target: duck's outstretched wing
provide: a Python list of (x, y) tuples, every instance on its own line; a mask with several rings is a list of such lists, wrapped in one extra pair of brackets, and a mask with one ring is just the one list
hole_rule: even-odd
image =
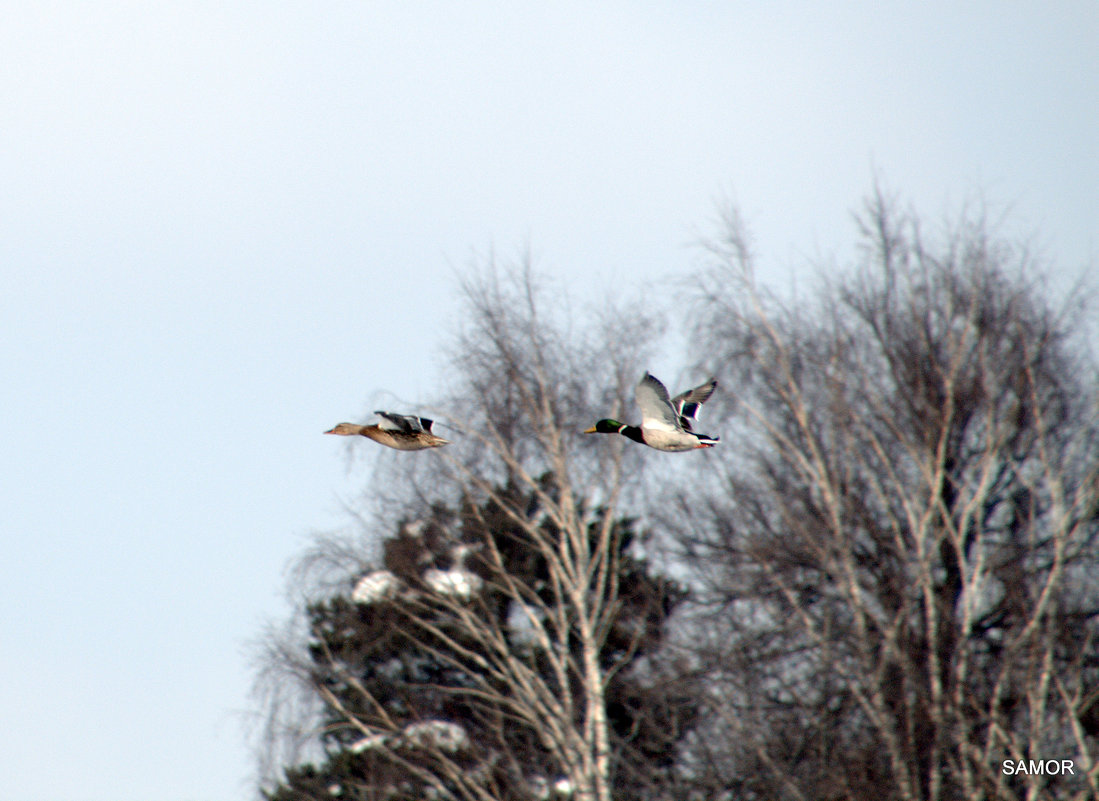
[(711, 379), (709, 382), (682, 393), (671, 399), (671, 405), (679, 417), (680, 424), (686, 431), (692, 431), (692, 424), (696, 421), (699, 410), (702, 404), (711, 397), (717, 385), (717, 379)]
[(375, 414), (382, 418), (379, 427), (386, 430), (409, 434), (414, 434), (422, 432), (431, 433), (433, 420), (412, 415), (401, 415), (376, 409)]
[(674, 408), (667, 389), (657, 378), (647, 372), (635, 389), (635, 398), (642, 416), (641, 428), (653, 430), (682, 431), (683, 427), (680, 421), (680, 416)]

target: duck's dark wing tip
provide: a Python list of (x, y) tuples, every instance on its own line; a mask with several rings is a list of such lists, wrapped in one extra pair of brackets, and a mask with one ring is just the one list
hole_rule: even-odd
[(639, 385), (647, 385), (656, 390), (658, 394), (666, 396), (668, 392), (665, 385), (656, 377), (650, 372), (646, 371), (643, 377), (639, 383)]

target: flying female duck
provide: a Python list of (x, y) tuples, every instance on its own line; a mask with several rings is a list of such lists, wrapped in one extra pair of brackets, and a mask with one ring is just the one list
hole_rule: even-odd
[(340, 423), (324, 433), (349, 436), (354, 435), (361, 435), (388, 447), (400, 450), (419, 450), (447, 445), (449, 441), (433, 434), (431, 430), (433, 423), (430, 419), (409, 415), (403, 415), (382, 411), (374, 411), (381, 419), (380, 423), (369, 425), (361, 425), (350, 423)]
[(656, 378), (647, 372), (635, 390), (635, 397), (642, 416), (641, 426), (631, 426), (612, 419), (602, 419), (583, 433), (617, 433), (658, 450), (673, 452), (712, 447), (721, 439), (693, 432), (692, 427), (700, 407), (712, 394), (717, 384), (715, 379), (670, 399), (667, 388)]

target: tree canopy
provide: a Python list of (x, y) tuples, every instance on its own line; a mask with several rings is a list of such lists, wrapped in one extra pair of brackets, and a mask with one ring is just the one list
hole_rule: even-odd
[[(710, 743), (715, 788), (737, 788), (732, 797), (963, 799), (1096, 797), (1096, 684), (1099, 599), (1099, 463), (1096, 372), (1066, 313), (1056, 309), (1025, 249), (992, 238), (983, 220), (963, 219), (937, 240), (926, 236), (915, 219), (878, 194), (861, 217), (864, 260), (853, 270), (824, 284), (810, 303), (783, 304), (759, 290), (736, 218), (699, 283), (698, 341), (737, 387), (726, 423), (738, 427), (738, 459), (728, 460), (719, 480), (681, 498), (673, 516), (687, 564), (694, 565), (709, 631), (715, 736)], [(1074, 758), (1073, 774), (1007, 775), (1003, 760)]]

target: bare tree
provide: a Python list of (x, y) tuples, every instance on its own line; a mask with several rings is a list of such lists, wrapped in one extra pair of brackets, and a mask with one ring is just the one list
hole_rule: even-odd
[[(452, 388), (438, 423), (455, 429), (455, 444), (414, 461), (391, 459), (368, 491), (387, 486), (382, 526), (392, 532), (374, 569), (357, 568), (354, 587), (309, 604), (307, 650), (282, 644), (274, 656), (320, 702), (326, 764), (292, 769), (270, 799), (299, 799), (349, 793), (358, 798), (453, 798), (474, 801), (560, 797), (597, 801), (668, 798), (677, 744), (692, 719), (695, 692), (667, 679), (658, 657), (665, 621), (685, 595), (675, 582), (655, 574), (629, 547), (643, 532), (619, 510), (638, 456), (625, 447), (579, 436), (595, 415), (620, 403), (639, 372), (638, 355), (650, 344), (652, 325), (613, 314), (588, 332), (578, 329), (560, 307), (551, 310), (530, 267), (511, 271), (484, 270), (463, 284), (467, 321), (450, 350)], [(622, 367), (618, 376), (602, 365)]]
[(860, 218), (866, 258), (855, 272), (795, 304), (782, 304), (756, 284), (743, 230), (733, 212), (698, 285), (698, 337), (731, 390), (710, 405), (728, 416), (721, 426), (737, 452), (710, 484), (683, 494), (669, 519), (704, 591), (711, 675), (712, 729), (694, 742), (692, 769), (711, 797), (815, 799), (1099, 799), (1099, 703), (1099, 542), (1099, 381), (1065, 313), (1056, 313), (1026, 251), (993, 239), (984, 220), (965, 218), (938, 240), (924, 235), (917, 221), (878, 193)]

